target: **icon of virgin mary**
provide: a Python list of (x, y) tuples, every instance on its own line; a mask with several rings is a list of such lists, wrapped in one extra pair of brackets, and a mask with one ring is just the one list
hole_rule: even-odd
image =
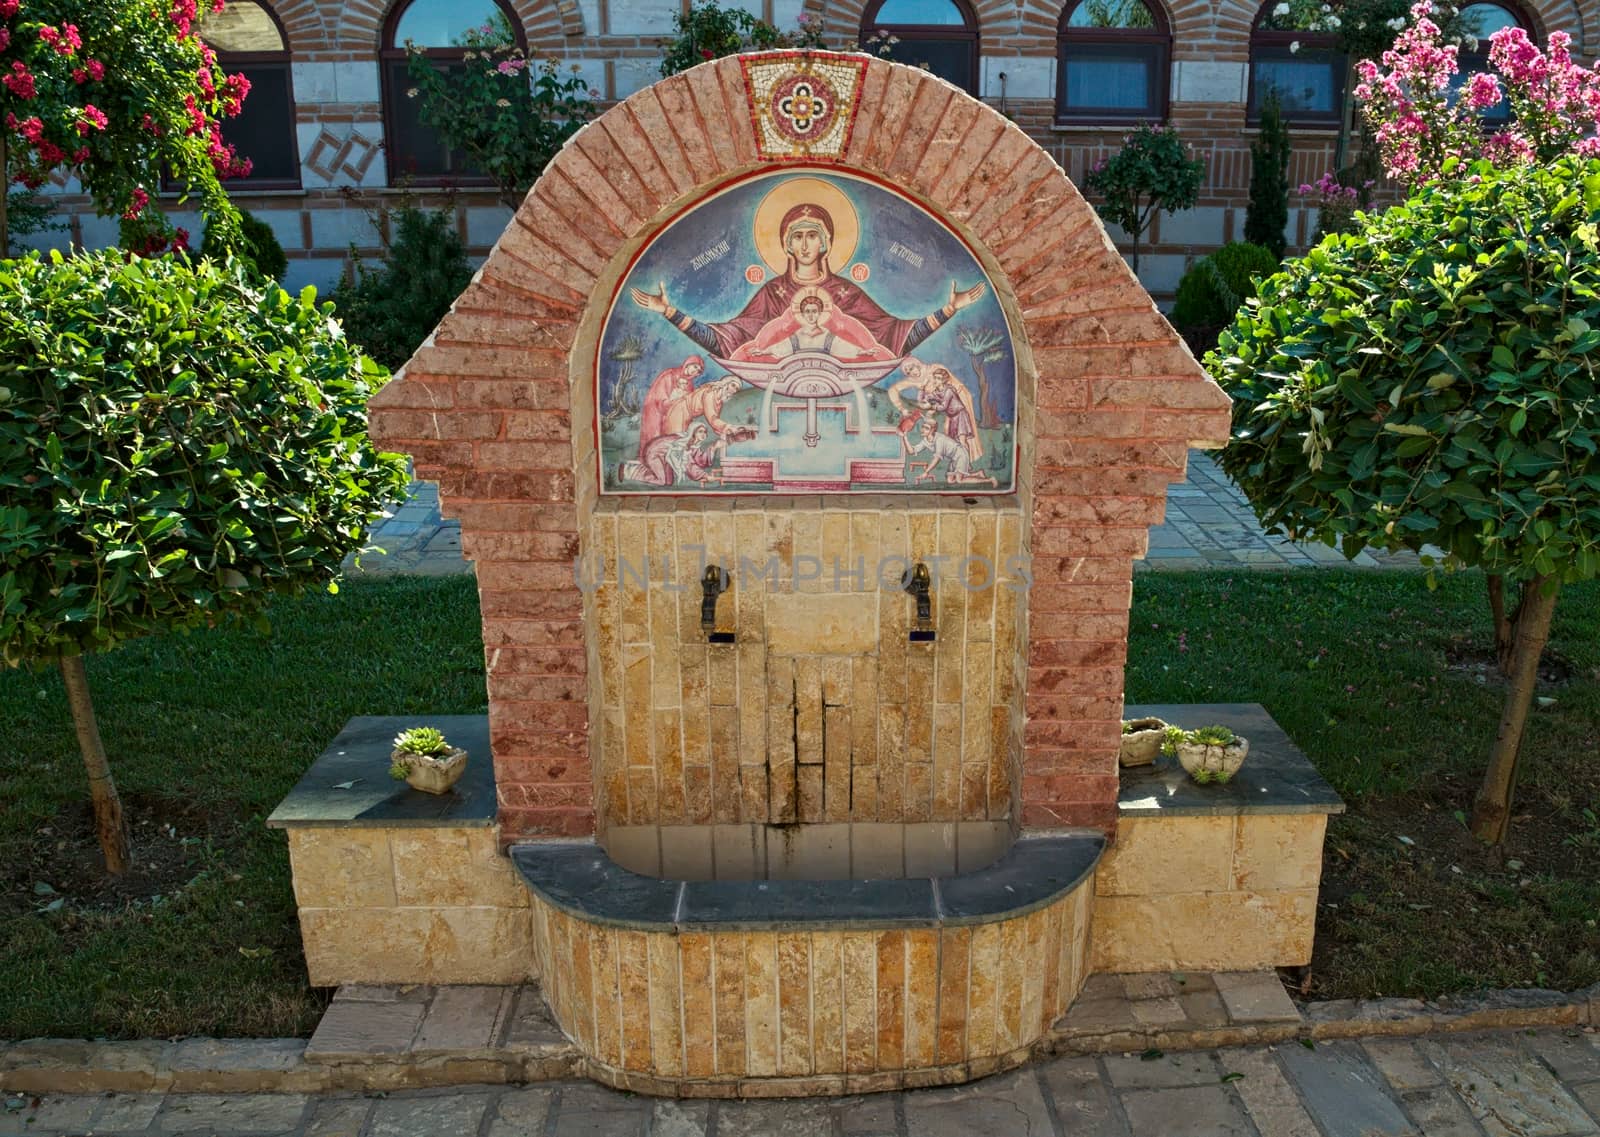
[[(987, 286), (983, 281), (963, 291), (951, 280), (948, 303), (919, 319), (903, 319), (887, 313), (860, 286), (834, 270), (845, 266), (854, 250), (857, 227), (853, 204), (837, 187), (815, 178), (794, 178), (774, 189), (755, 213), (757, 247), (782, 256), (783, 272), (764, 283), (739, 314), (725, 322), (705, 322), (674, 307), (662, 282), (653, 293), (634, 287), (629, 290), (634, 304), (661, 315), (719, 361), (735, 360), (749, 355), (750, 345), (773, 338), (775, 328), (796, 318), (796, 301), (805, 291), (825, 296), (825, 309), (838, 314), (840, 324), (860, 331), (873, 342), (859, 345), (866, 354), (892, 359), (902, 358), (952, 318), (956, 312), (982, 298)], [(767, 230), (774, 208), (791, 201), (773, 228)], [(836, 223), (848, 221), (847, 241)], [(768, 256), (776, 271), (777, 256)]]

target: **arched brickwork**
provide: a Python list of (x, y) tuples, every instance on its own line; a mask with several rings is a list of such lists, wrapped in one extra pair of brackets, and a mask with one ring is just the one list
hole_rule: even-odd
[[(671, 212), (734, 175), (760, 167), (739, 59), (710, 62), (636, 93), (579, 132), (540, 178), (477, 276), (405, 369), (371, 403), (374, 437), (414, 456), (418, 476), (439, 482), (444, 512), (461, 519), (464, 550), (477, 564), (503, 839), (593, 832), (595, 802), (584, 601), (571, 576), (583, 521), (594, 509), (592, 393), (574, 379), (621, 263)], [(1014, 298), (1021, 339), (1031, 348), (1017, 432), (1032, 436), (1032, 457), (1019, 472), (1020, 502), (1034, 566), (1029, 599), (1019, 821), (1028, 827), (1115, 826), (1116, 767), (1132, 566), (1163, 512), (1167, 484), (1182, 478), (1189, 443), (1220, 445), (1228, 435), (1228, 405), (1115, 252), (1097, 216), (1046, 152), (997, 112), (922, 71), (874, 60), (866, 68), (856, 111), (858, 126), (839, 164), (903, 186), (960, 231), (997, 269), (996, 286)]]
[[(868, 5), (868, 0), (805, 0), (804, 12), (823, 21), (824, 36), (850, 50), (858, 42), (863, 14)], [(1012, 0), (969, 0), (978, 24), (981, 51), (992, 49), (995, 38), (1012, 34), (1016, 26), (1015, 6)]]
[(257, 0), (272, 9), (280, 21), (288, 41), (286, 46), (291, 53), (319, 49), (327, 42), (328, 30), (326, 22), (327, 8), (313, 0)]
[[(512, 0), (512, 6), (520, 18), (531, 55), (560, 54), (568, 47), (568, 36), (581, 36), (583, 32), (581, 13), (570, 0)], [(384, 19), (399, 0), (389, 3), (376, 3), (371, 0), (352, 0), (340, 8), (333, 46), (343, 50), (361, 53), (376, 52), (379, 46)]]

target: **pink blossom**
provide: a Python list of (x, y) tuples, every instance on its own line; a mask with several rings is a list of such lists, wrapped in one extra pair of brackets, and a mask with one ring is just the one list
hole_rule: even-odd
[(37, 144), (43, 136), (43, 122), (36, 115), (24, 120), (18, 120), (14, 114), (8, 113), (6, 119), (7, 128), (16, 132), (29, 142)]
[(142, 212), (149, 200), (149, 195), (144, 189), (136, 187), (132, 193), (132, 199), (128, 208), (123, 212), (122, 217), (127, 220), (135, 220)]
[(20, 0), (0, 0), (0, 18), (8, 19), (16, 15), (20, 8)]
[(66, 153), (58, 146), (48, 141), (40, 140), (37, 144), (37, 154), (40, 161), (45, 164), (54, 166), (64, 160)]
[(226, 76), (224, 81), (223, 112), (227, 117), (235, 117), (241, 112), (243, 103), (251, 88), (249, 80), (240, 73)]
[(178, 29), (178, 35), (181, 40), (187, 38), (191, 35), (193, 27), (198, 16), (198, 10), (196, 0), (172, 0), (172, 5), (169, 13), (169, 17)]
[(87, 136), (92, 129), (104, 130), (108, 124), (108, 119), (106, 115), (92, 104), (86, 104), (81, 112), (81, 119), (76, 124), (75, 128), (81, 136)]
[(213, 77), (209, 67), (202, 66), (196, 73), (197, 82), (206, 98), (210, 99), (215, 97), (216, 91)]
[(34, 77), (20, 60), (12, 62), (11, 73), (0, 79), (13, 95), (24, 100), (30, 100), (36, 97), (36, 90)]
[(190, 235), (188, 231), (181, 227), (177, 227), (171, 242), (171, 248), (175, 251), (184, 251), (188, 249), (190, 245)]
[(81, 165), (89, 159), (91, 152), (87, 145), (76, 150), (72, 155), (74, 163)]
[(10, 40), (10, 30), (4, 27), (0, 27), (0, 51), (4, 51), (9, 44)]
[(1493, 75), (1485, 73), (1476, 73), (1470, 77), (1464, 89), (1464, 96), (1469, 106), (1476, 110), (1484, 110), (1498, 106), (1504, 97), (1497, 78)]

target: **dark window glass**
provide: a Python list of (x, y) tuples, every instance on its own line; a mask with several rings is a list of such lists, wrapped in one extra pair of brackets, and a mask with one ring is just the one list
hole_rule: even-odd
[(1259, 12), (1251, 37), (1250, 74), (1247, 119), (1252, 123), (1258, 121), (1261, 108), (1270, 93), (1275, 94), (1286, 121), (1299, 126), (1339, 126), (1343, 112), (1347, 61), (1334, 32), (1296, 29), (1288, 23), (1289, 6), (1279, 0), (1269, 0)]
[(210, 12), (208, 3), (200, 5), (204, 13), (200, 27), (201, 38), (217, 52), (219, 67), (227, 74), (242, 74), (252, 85), (238, 116), (221, 119), (222, 137), (252, 163), (249, 176), (229, 179), (228, 186), (243, 188), (297, 188), (300, 183), (294, 101), (288, 44), (274, 16), (265, 7), (250, 0), (232, 0), (219, 12)]
[(408, 75), (406, 43), (419, 45), (434, 66), (446, 71), (466, 66), (460, 37), (470, 29), (492, 26), (510, 29), (520, 47), (526, 49), (525, 37), (513, 12), (495, 0), (413, 0), (391, 13), (381, 52), (383, 84), (386, 162), (390, 184), (409, 180), (422, 185), (449, 183), (488, 184), (489, 180), (472, 168), (464, 153), (448, 149), (434, 129), (421, 122), (421, 102), (408, 94), (415, 88)]
[(1170, 37), (1161, 12), (1139, 0), (1084, 0), (1065, 10), (1058, 35), (1057, 119), (1064, 121), (1108, 121), (1164, 118), (1169, 80)]
[(865, 8), (861, 29), (861, 45), (867, 51), (897, 62), (921, 67), (972, 94), (978, 92), (978, 36), (976, 20), (964, 4), (915, 0), (881, 0)]

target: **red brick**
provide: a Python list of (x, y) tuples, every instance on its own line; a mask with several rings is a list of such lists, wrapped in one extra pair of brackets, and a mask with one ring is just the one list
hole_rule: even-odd
[(1077, 737), (1082, 721), (1111, 714), (1120, 717), (1123, 704), (1121, 694), (1114, 696), (1064, 696), (1056, 701), (1055, 712), (1061, 717), (1051, 718), (1037, 717), (1030, 707), (1023, 729), (1023, 739), (1026, 749), (1040, 747), (1058, 749), (1068, 745)]
[(583, 676), (587, 673), (586, 651), (582, 646), (562, 647), (512, 647), (494, 646), (486, 649), (486, 664), (488, 673), (498, 675), (516, 675)]
[(399, 440), (453, 440), (495, 438), (501, 425), (500, 415), (488, 412), (465, 412), (454, 410), (438, 412), (378, 409), (370, 414), (369, 427), (372, 436), (380, 441)]
[(490, 703), (489, 712), (492, 736), (498, 738), (503, 733), (532, 729), (541, 729), (555, 732), (588, 731), (588, 712), (586, 703), (500, 700)]
[(1127, 659), (1127, 643), (1120, 639), (1112, 642), (1071, 640), (1029, 641), (1028, 664), (1035, 668), (1078, 667), (1092, 668), (1112, 664), (1120, 667)]
[(480, 441), (476, 449), (476, 466), (484, 470), (515, 470), (570, 471), (573, 467), (573, 449), (570, 441), (551, 441), (533, 440), (499, 441)]
[(1130, 526), (1159, 524), (1163, 520), (1165, 495), (1158, 497), (1125, 497), (1047, 498), (1036, 500), (1034, 515), (1035, 525), (1095, 525)]
[(1070, 802), (1056, 803), (1024, 802), (1022, 809), (1022, 824), (1024, 828), (1040, 829), (1063, 828), (1087, 828), (1100, 829), (1110, 835), (1114, 835), (1117, 821), (1117, 806), (1114, 799), (1106, 802)]
[(543, 379), (525, 377), (517, 380), (475, 381), (463, 380), (457, 384), (456, 395), (459, 406), (522, 411), (540, 411), (565, 413), (570, 406), (571, 397), (563, 371), (558, 377)]
[(1151, 376), (1132, 379), (1095, 379), (1090, 384), (1090, 402), (1092, 406), (1106, 406), (1175, 409), (1196, 409), (1226, 412), (1230, 406), (1228, 398), (1216, 384), (1193, 374), (1176, 377)]
[(1037, 578), (1029, 591), (1029, 613), (1071, 612), (1076, 613), (1117, 613), (1127, 610), (1130, 601), (1131, 585), (1127, 579), (1103, 583), (1080, 582), (1068, 583), (1048, 582)]
[(493, 671), (488, 673), (486, 686), (491, 701), (502, 699), (586, 702), (588, 694), (587, 675), (526, 675)]
[(450, 468), (443, 471), (437, 479), (443, 496), (457, 502), (555, 502), (572, 500), (575, 490), (573, 474), (562, 471), (504, 472), (477, 472), (470, 469)]
[(1116, 755), (1114, 751), (1103, 756), (1101, 769), (1093, 773), (1049, 775), (1037, 775), (1025, 764), (1021, 795), (1024, 802), (1053, 802), (1115, 800), (1117, 790)]
[(1142, 526), (1135, 528), (1040, 526), (1034, 530), (1033, 553), (1040, 556), (1061, 555), (1125, 555), (1138, 558), (1144, 556), (1148, 548), (1149, 530)]
[(565, 808), (545, 809), (526, 807), (511, 808), (502, 806), (498, 814), (502, 842), (541, 837), (581, 837), (593, 835), (595, 829), (593, 808)]
[(504, 616), (523, 619), (566, 618), (582, 613), (582, 597), (574, 587), (569, 591), (532, 591), (492, 592), (480, 591), (480, 607), (486, 617)]
[(1126, 640), (1130, 613), (1125, 606), (1114, 612), (1099, 613), (1085, 612), (1041, 611), (1035, 606), (1029, 613), (1030, 642), (1057, 639), (1071, 639), (1089, 641)]
[(1151, 435), (1146, 423), (1146, 412), (1142, 410), (1116, 409), (1110, 410), (1071, 411), (1042, 408), (1036, 412), (1036, 437), (1054, 439), (1095, 439), (1114, 440), (1126, 438), (1147, 438)]
[(568, 442), (568, 457), (572, 432), (570, 413), (564, 409), (549, 410), (529, 411), (518, 410), (504, 416), (504, 439), (513, 441), (530, 440)]
[(462, 547), (467, 557), (476, 561), (551, 560), (564, 560), (570, 562), (580, 554), (580, 538), (576, 532), (540, 532), (514, 533), (462, 531)]
[[(713, 66), (723, 98), (723, 113), (727, 116), (734, 161), (737, 166), (749, 165), (755, 158), (755, 133), (749, 106), (749, 98), (738, 57), (726, 57)], [(707, 113), (703, 105), (702, 112)]]
[(1147, 439), (1136, 440), (1042, 439), (1036, 443), (1036, 461), (1041, 467), (1052, 468), (1104, 470), (1111, 467), (1167, 469), (1181, 474), (1187, 463), (1187, 447), (1172, 441)]
[(1208, 411), (1162, 412), (1151, 411), (1145, 413), (1146, 429), (1152, 437), (1183, 440), (1187, 446), (1203, 444), (1207, 447), (1221, 447), (1230, 440), (1232, 428), (1231, 413), (1225, 409)]
[(570, 179), (579, 192), (589, 199), (618, 234), (630, 235), (643, 226), (645, 218), (636, 213), (634, 206), (642, 197), (643, 184), (631, 166), (619, 155), (603, 131), (586, 129), (580, 132), (576, 144), (564, 149), (551, 164), (551, 169)]
[(588, 783), (592, 781), (592, 770), (587, 756), (557, 755), (533, 756), (496, 756), (496, 778), (511, 784), (537, 783), (550, 784), (566, 782), (577, 783)]
[(463, 532), (474, 530), (526, 532), (532, 530), (559, 532), (575, 532), (577, 528), (576, 507), (568, 502), (533, 504), (487, 503), (483, 504), (463, 503), (456, 515), (461, 519)]
[(483, 561), (476, 567), (479, 589), (490, 591), (541, 590), (560, 591), (575, 586), (574, 568), (570, 559), (546, 561)]
[(409, 375), (404, 379), (390, 381), (368, 401), (369, 411), (397, 409), (412, 409), (435, 410), (449, 408), (454, 405), (454, 380), (449, 378), (416, 378)]

